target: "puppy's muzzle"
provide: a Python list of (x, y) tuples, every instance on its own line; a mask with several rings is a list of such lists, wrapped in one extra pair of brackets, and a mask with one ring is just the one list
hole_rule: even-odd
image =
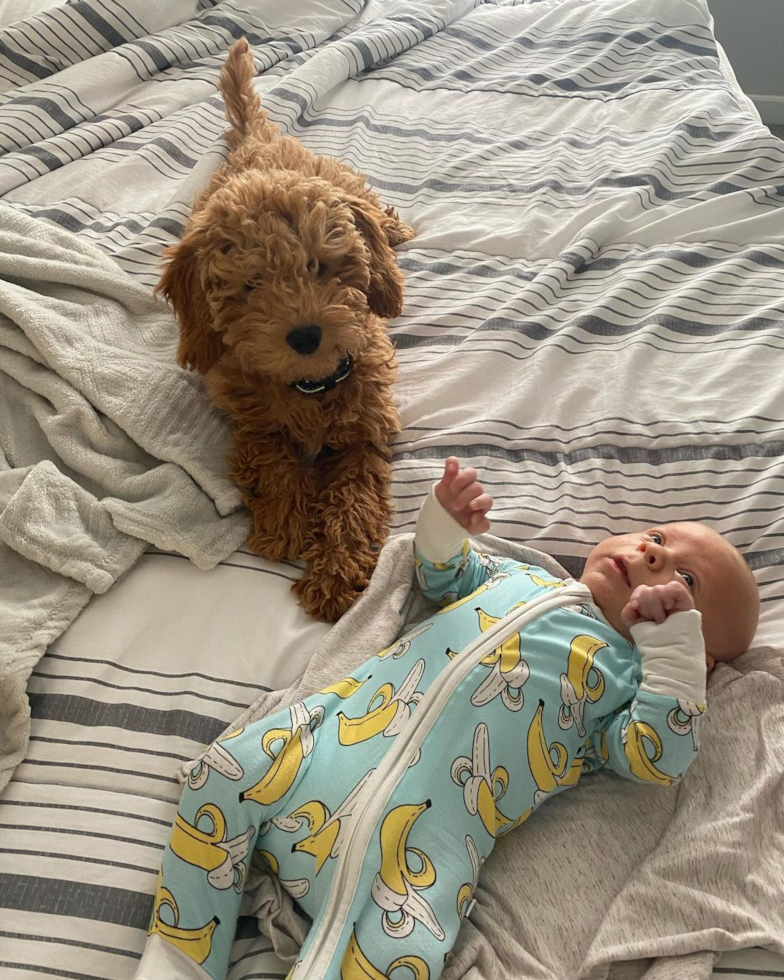
[(286, 340), (290, 347), (299, 354), (306, 355), (313, 354), (318, 348), (321, 342), (322, 332), (321, 328), (317, 325), (309, 325), (293, 329), (286, 335)]

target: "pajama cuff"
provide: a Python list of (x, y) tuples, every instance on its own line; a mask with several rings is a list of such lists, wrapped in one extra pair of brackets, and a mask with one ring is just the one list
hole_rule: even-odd
[(426, 561), (433, 563), (444, 562), (459, 553), (467, 536), (465, 529), (441, 506), (436, 497), (434, 484), (419, 513), (416, 527), (414, 544), (417, 551)]
[(701, 615), (696, 609), (672, 614), (661, 624), (647, 622), (634, 625), (630, 631), (641, 655), (643, 679), (639, 689), (656, 694), (700, 704), (705, 702), (707, 672), (705, 646), (701, 628)]

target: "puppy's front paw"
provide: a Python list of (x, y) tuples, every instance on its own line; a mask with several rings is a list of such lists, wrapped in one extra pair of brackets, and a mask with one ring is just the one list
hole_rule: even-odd
[(306, 611), (318, 619), (328, 622), (335, 622), (355, 603), (370, 580), (362, 574), (353, 577), (346, 575), (343, 570), (331, 571), (325, 568), (315, 569), (309, 567), (303, 576), (292, 586), (292, 590)]
[(252, 529), (247, 541), (247, 547), (254, 553), (273, 561), (284, 559), (295, 560), (302, 557), (307, 547), (306, 535), (307, 531), (306, 523), (291, 512), (274, 514), (264, 507), (259, 500), (247, 501), (252, 517)]

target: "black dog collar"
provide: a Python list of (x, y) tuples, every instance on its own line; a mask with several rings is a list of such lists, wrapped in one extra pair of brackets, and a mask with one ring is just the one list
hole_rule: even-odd
[(305, 395), (322, 395), (332, 390), (349, 376), (352, 368), (352, 357), (348, 353), (339, 363), (335, 372), (327, 377), (315, 380), (301, 379), (291, 384), (290, 387)]

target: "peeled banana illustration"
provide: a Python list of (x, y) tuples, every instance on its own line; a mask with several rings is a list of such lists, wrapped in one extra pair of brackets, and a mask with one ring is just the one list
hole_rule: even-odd
[(451, 775), (454, 782), (463, 787), (463, 796), (466, 809), (473, 815), (478, 814), (487, 832), (495, 838), (514, 822), (500, 811), (496, 804), (505, 794), (508, 788), (509, 776), (504, 766), (491, 770), (490, 759), (489, 732), (486, 723), (479, 723), (475, 729), (472, 748), (472, 759), (464, 756), (454, 760), (451, 769)]
[(457, 914), (460, 919), (467, 915), (472, 902), (474, 893), (476, 889), (481, 868), (486, 860), (480, 857), (475, 842), (470, 835), (466, 835), (465, 840), (467, 850), (472, 869), (472, 879), (460, 887), (457, 897)]
[[(576, 725), (580, 737), (585, 737), (584, 716), (586, 703), (596, 703), (604, 693), (605, 685), (604, 675), (594, 664), (594, 659), (599, 650), (608, 647), (606, 643), (592, 636), (583, 634), (574, 637), (571, 643), (567, 663), (567, 672), (560, 677), (562, 706), (559, 711), (559, 725), (564, 731)], [(589, 682), (592, 671), (595, 678), (593, 683)]]
[[(205, 804), (197, 811), (194, 824), (189, 824), (178, 812), (173, 826), (170, 846), (173, 853), (187, 863), (207, 871), (207, 880), (216, 889), (223, 890), (233, 887), (238, 893), (242, 892), (247, 872), (245, 861), (256, 830), (250, 825), (246, 831), (230, 840), (226, 840), (226, 820), (221, 810), (215, 804)], [(199, 824), (207, 820), (211, 828), (206, 831), (199, 829)]]
[(404, 955), (391, 962), (384, 973), (375, 967), (367, 958), (360, 947), (354, 929), (347, 946), (341, 966), (340, 980), (398, 980), (394, 975), (400, 968), (407, 968), (400, 976), (399, 980), (429, 980), (430, 976), (429, 968), (424, 960), (415, 955)]
[(377, 654), (377, 658), (382, 660), (390, 657), (394, 659), (399, 659), (406, 655), (410, 648), (412, 641), (426, 632), (432, 627), (433, 623), (425, 623), (418, 626), (400, 638), (393, 644), (387, 647)]
[[(394, 938), (404, 938), (412, 932), (418, 920), (439, 940), (444, 940), (445, 934), (431, 907), (419, 892), (432, 886), (437, 878), (432, 861), (421, 849), (407, 846), (407, 839), (416, 821), (432, 804), (428, 800), (423, 803), (399, 805), (390, 811), (384, 819), (380, 831), (381, 867), (372, 884), (371, 893), (373, 900), (382, 910), (382, 927), (385, 933)], [(409, 855), (413, 855), (420, 867), (413, 870), (409, 863)]]
[(333, 813), (320, 801), (314, 800), (305, 803), (286, 817), (275, 817), (272, 822), (277, 828), (288, 833), (297, 833), (304, 825), (310, 832), (309, 836), (293, 845), (292, 850), (310, 854), (316, 858), (316, 874), (318, 874), (327, 859), (338, 857), (342, 849), (355, 808), (366, 783), (374, 771), (371, 769), (365, 774)]
[[(630, 770), (635, 777), (646, 782), (652, 782), (665, 787), (671, 786), (675, 782), (675, 778), (658, 769), (655, 764), (660, 758), (662, 754), (662, 743), (660, 737), (654, 728), (645, 722), (633, 721), (622, 731), (622, 738), (626, 755)], [(649, 756), (648, 745), (652, 751)]]
[(347, 677), (321, 690), (319, 693), (325, 695), (330, 694), (334, 694), (343, 699), (347, 699), (357, 692), (373, 675), (369, 675), (362, 681), (358, 681), (351, 677)]
[(393, 685), (389, 682), (382, 685), (370, 699), (367, 713), (359, 717), (349, 718), (342, 712), (338, 712), (338, 739), (341, 745), (356, 745), (382, 733), (388, 737), (397, 735), (408, 721), (411, 715), (411, 707), (419, 703), (423, 695), (416, 689), (421, 680), (425, 670), (425, 661), (421, 658), (414, 665), (396, 691)]
[(440, 602), (445, 607), (438, 611), (435, 615), (441, 615), (449, 609), (453, 609), (475, 599), (483, 593), (501, 584), (501, 582), (510, 577), (510, 573), (506, 572), (500, 572), (490, 578), (471, 593), (463, 598), (458, 598), (458, 593), (447, 593)]
[(680, 699), (678, 699), (678, 707), (672, 710), (667, 717), (668, 727), (674, 732), (679, 735), (691, 734), (694, 750), (698, 750), (698, 731), (705, 709), (705, 705)]
[[(154, 904), (153, 920), (149, 934), (156, 934), (177, 947), (197, 964), (203, 964), (211, 952), (213, 934), (221, 921), (215, 916), (203, 926), (196, 928), (184, 928), (179, 926), (179, 910), (174, 897), (170, 890), (159, 885)], [(160, 910), (165, 907), (169, 908), (174, 921), (174, 925), (169, 925), (162, 920)]]
[[(314, 707), (312, 711), (307, 708), (304, 702), (298, 702), (290, 707), (291, 728), (285, 729), (272, 729), (266, 732), (262, 739), (262, 749), (274, 761), (265, 775), (255, 784), (239, 794), (240, 801), (252, 800), (262, 805), (267, 805), (281, 799), (294, 783), (303, 761), (312, 751), (314, 746), (313, 731), (323, 723), (324, 709), (320, 706)], [(277, 751), (272, 749), (276, 742), (283, 743)]]
[(608, 762), (609, 758), (609, 749), (607, 748), (606, 735), (606, 731), (600, 731), (598, 738), (598, 746), (595, 746), (592, 738), (587, 739), (585, 745), (585, 758), (599, 764), (590, 768), (595, 769)]
[(284, 879), (280, 877), (278, 861), (272, 853), (261, 849), (258, 853), (267, 863), (273, 873), (278, 879), (282, 887), (295, 899), (302, 899), (308, 892), (310, 887), (310, 883), (307, 878), (291, 879)]
[(484, 553), (477, 553), (477, 563), (487, 569), (488, 576), (492, 577), (498, 573), (502, 564), (505, 560), (503, 557), (495, 556)]
[[(568, 754), (564, 745), (558, 742), (548, 744), (543, 727), (543, 715), (544, 703), (541, 699), (528, 729), (527, 741), (528, 761), (531, 773), (538, 788), (534, 795), (534, 799), (537, 804), (564, 782), (568, 763)], [(551, 757), (554, 751), (556, 755), (556, 761)]]
[(227, 778), (233, 780), (240, 780), (244, 774), (243, 768), (237, 761), (217, 740), (203, 752), (194, 763), (189, 764), (186, 768), (188, 772), (188, 784), (191, 789), (200, 789), (206, 782), (212, 769)]
[[(517, 711), (524, 705), (524, 695), (521, 689), (528, 679), (530, 672), (527, 662), (521, 658), (521, 633), (515, 633), (483, 658), (480, 663), (492, 668), (489, 674), (479, 685), (471, 698), (471, 704), (478, 707), (484, 706), (500, 695), (503, 704), (510, 710)], [(483, 633), (500, 620), (500, 617), (494, 617), (477, 608), (480, 629)], [(446, 654), (453, 659), (460, 654), (447, 648)], [(521, 602), (508, 611), (526, 604)]]

